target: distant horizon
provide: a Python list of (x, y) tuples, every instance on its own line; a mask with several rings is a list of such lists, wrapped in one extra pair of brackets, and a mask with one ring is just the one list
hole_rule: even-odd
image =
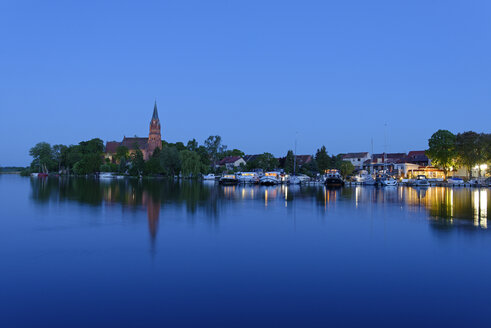
[(491, 3), (483, 0), (466, 3), (455, 1), (438, 2), (414, 1), (408, 4), (389, 1), (330, 3), (315, 0), (306, 4), (290, 1), (233, 3), (218, 0), (204, 3), (199, 1), (144, 3), (99, 2), (69, 3), (54, 1), (43, 3), (8, 2), (0, 4), (0, 23), (3, 47), (0, 53), (0, 147), (5, 155), (0, 158), (0, 166), (25, 166), (30, 163), (29, 150), (38, 142), (45, 141), (51, 144), (73, 144), (96, 137), (105, 141), (120, 140), (125, 136), (147, 136), (154, 100), (158, 103), (163, 139), (170, 142), (196, 140), (201, 144), (209, 135), (220, 135), (228, 148), (238, 148), (248, 154), (269, 152), (278, 157), (293, 149), (297, 137), (297, 154), (312, 154), (324, 144), (329, 154), (370, 151), (373, 138), (374, 153), (424, 150), (431, 135), (441, 128), (457, 133), (466, 131), (489, 132), (491, 100)]

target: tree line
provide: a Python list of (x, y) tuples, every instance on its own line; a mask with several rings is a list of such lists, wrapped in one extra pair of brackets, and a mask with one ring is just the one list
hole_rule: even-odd
[(446, 175), (451, 168), (456, 168), (461, 167), (466, 169), (470, 178), (472, 178), (472, 171), (477, 165), (481, 176), (481, 164), (491, 163), (491, 134), (487, 133), (478, 133), (471, 131), (455, 134), (447, 130), (439, 130), (430, 137), (428, 142), (429, 149), (425, 152), (434, 165), (441, 167)]
[[(40, 142), (30, 149), (29, 153), (33, 159), (29, 167), (23, 171), (24, 176), (34, 172), (57, 172), (68, 175), (88, 175), (100, 172), (115, 172), (137, 176), (170, 176), (197, 177), (202, 174), (213, 173), (222, 173), (227, 168), (218, 166), (219, 161), (228, 156), (244, 156), (244, 152), (238, 149), (229, 149), (224, 145), (220, 136), (209, 136), (201, 145), (194, 139), (189, 140), (186, 145), (182, 142), (170, 143), (162, 140), (162, 149), (157, 148), (148, 160), (144, 160), (143, 152), (135, 145), (136, 150), (131, 150), (124, 146), (118, 146), (112, 160), (104, 157), (104, 142), (98, 138), (80, 142), (78, 145), (67, 145), (57, 144), (52, 146), (45, 142)], [(279, 161), (273, 154), (266, 152), (257, 156), (244, 165), (233, 169), (251, 171), (260, 169), (266, 171), (281, 169), (290, 174), (295, 172), (312, 176), (318, 173), (323, 173), (328, 169), (338, 168), (344, 176), (351, 174), (354, 168), (350, 162), (342, 160), (342, 154), (329, 156), (326, 147), (322, 146), (317, 151), (310, 162), (301, 166), (297, 163), (296, 168), (293, 151), (289, 149), (281, 166)]]

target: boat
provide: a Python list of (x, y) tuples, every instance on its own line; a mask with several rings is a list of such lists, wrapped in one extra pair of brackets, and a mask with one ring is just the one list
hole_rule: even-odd
[(237, 175), (238, 181), (241, 183), (257, 183), (259, 178), (258, 179), (258, 174), (255, 172), (239, 172)]
[(464, 180), (462, 178), (454, 177), (450, 177), (452, 178), (448, 178), (447, 181), (448, 185), (457, 186), (464, 185)]
[(371, 174), (364, 170), (363, 170), (359, 172), (359, 174), (354, 177), (356, 183), (366, 185), (373, 185), (375, 184), (375, 180), (373, 178)]
[(260, 178), (259, 183), (263, 185), (276, 185), (280, 183), (280, 172), (267, 172)]
[(289, 177), (288, 182), (290, 184), (300, 184), (302, 182), (300, 178), (298, 176), (294, 175)]
[(376, 180), (376, 184), (382, 186), (395, 186), (397, 185), (397, 181), (391, 176), (387, 174), (384, 173), (377, 176)]
[(100, 180), (101, 179), (110, 179), (115, 178), (115, 177), (114, 173), (110, 172), (99, 172), (98, 176)]
[(216, 176), (212, 173), (208, 174), (203, 176), (203, 180), (213, 180), (213, 182), (216, 178)]
[(386, 178), (381, 180), (382, 185), (385, 186), (396, 186), (398, 181), (391, 176), (386, 176)]
[(225, 174), (219, 179), (219, 183), (222, 185), (233, 185), (238, 184), (239, 180), (238, 180), (236, 175), (234, 174)]
[(335, 187), (344, 186), (345, 183), (341, 175), (338, 170), (334, 169), (332, 169), (326, 171), (326, 175), (324, 183), (326, 187)]
[(416, 179), (412, 181), (412, 186), (421, 187), (425, 187), (429, 186), (429, 183), (425, 175), (418, 175)]

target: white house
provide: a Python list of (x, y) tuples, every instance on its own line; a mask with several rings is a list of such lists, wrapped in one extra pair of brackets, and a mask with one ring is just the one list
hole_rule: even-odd
[(229, 156), (224, 158), (218, 163), (217, 167), (221, 166), (225, 166), (227, 170), (231, 170), (235, 167), (238, 167), (242, 165), (246, 165), (246, 163), (244, 159), (242, 157), (238, 156)]
[(356, 153), (348, 153), (344, 155), (343, 156), (343, 160), (349, 161), (356, 169), (360, 169), (363, 167), (363, 163), (368, 160), (371, 160), (371, 156), (369, 152), (360, 152)]

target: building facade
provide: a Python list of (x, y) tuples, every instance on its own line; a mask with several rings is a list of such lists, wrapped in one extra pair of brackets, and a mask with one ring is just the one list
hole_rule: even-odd
[(150, 158), (157, 148), (162, 150), (161, 124), (158, 115), (157, 105), (155, 101), (153, 113), (150, 123), (149, 130), (149, 137), (127, 137), (125, 136), (121, 142), (115, 141), (110, 141), (106, 142), (105, 153), (105, 157), (110, 159), (111, 162), (116, 162), (115, 157), (118, 147), (123, 146), (128, 148), (130, 154), (134, 153), (139, 149), (142, 153), (145, 161)]

